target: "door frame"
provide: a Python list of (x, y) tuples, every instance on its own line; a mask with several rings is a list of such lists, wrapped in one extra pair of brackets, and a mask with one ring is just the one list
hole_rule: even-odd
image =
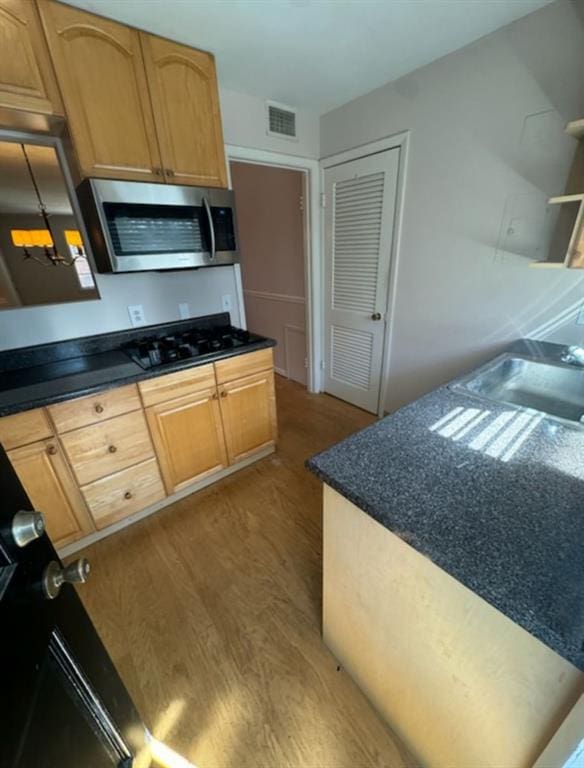
[[(302, 171), (304, 175), (304, 263), (305, 285), (305, 317), (308, 367), (307, 374), (307, 388), (309, 392), (322, 392), (321, 362), (322, 357), (324, 328), (321, 296), (323, 295), (321, 236), (322, 219), (319, 201), (320, 197), (321, 171), (318, 160), (257, 149), (228, 144), (225, 146), (229, 188), (232, 188), (230, 161)], [(245, 308), (240, 265), (236, 263), (234, 270), (242, 325), (246, 328)]]
[[(410, 143), (410, 131), (406, 131), (364, 144), (336, 154), (330, 155), (320, 160), (320, 188), (324, 190), (324, 179), (326, 170), (345, 163), (392, 149), (399, 149), (399, 154), (394, 226), (390, 256), (389, 283), (384, 323), (385, 327), (381, 367), (381, 378), (377, 411), (378, 418), (385, 416), (385, 403), (388, 395), (395, 311), (397, 292), (397, 281), (401, 250), (406, 182)], [(321, 238), (320, 242), (321, 264), (320, 326), (322, 330), (322, 348), (324, 352), (325, 318), (325, 300), (324, 267), (326, 255), (325, 249), (324, 206), (320, 210), (321, 224), (320, 228)], [(319, 392), (324, 385), (324, 375), (321, 375)]]

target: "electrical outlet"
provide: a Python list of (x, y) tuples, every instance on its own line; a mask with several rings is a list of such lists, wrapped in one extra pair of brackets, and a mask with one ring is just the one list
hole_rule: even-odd
[(187, 319), (190, 317), (190, 313), (189, 304), (186, 302), (182, 302), (178, 304), (179, 311), (179, 315), (180, 319)]
[(231, 312), (232, 310), (232, 298), (230, 294), (225, 294), (227, 295), (223, 295), (221, 300), (222, 302), (222, 310), (225, 312)]
[(584, 325), (584, 301), (581, 306), (576, 319), (576, 323), (579, 325)]
[(131, 322), (133, 327), (137, 327), (146, 325), (146, 321), (143, 306), (140, 304), (136, 305), (130, 305), (127, 307)]

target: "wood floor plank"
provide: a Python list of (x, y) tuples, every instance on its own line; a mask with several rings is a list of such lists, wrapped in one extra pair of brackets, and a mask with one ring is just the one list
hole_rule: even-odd
[(91, 546), (83, 553), (93, 564), (92, 578), (78, 591), (147, 724), (156, 737), (201, 768), (412, 768), (414, 762), (321, 641), (321, 485), (304, 467), (305, 458), (372, 422), (371, 415), (326, 395), (310, 395), (298, 384), (276, 377), (280, 436), (277, 453)]

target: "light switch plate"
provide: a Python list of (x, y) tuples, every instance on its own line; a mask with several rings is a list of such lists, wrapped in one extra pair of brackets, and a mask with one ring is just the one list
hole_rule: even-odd
[(130, 317), (131, 323), (133, 327), (137, 327), (146, 325), (146, 321), (143, 306), (139, 304), (137, 305), (128, 305), (127, 309)]
[(189, 304), (186, 302), (180, 302), (178, 305), (179, 311), (179, 315), (180, 319), (187, 319), (190, 317), (190, 313)]
[(576, 324), (580, 325), (584, 325), (584, 301), (580, 307), (576, 320)]

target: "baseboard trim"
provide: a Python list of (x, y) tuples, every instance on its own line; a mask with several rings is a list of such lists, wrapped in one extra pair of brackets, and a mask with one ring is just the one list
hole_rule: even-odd
[(181, 499), (194, 493), (270, 455), (275, 452), (275, 444), (267, 446), (256, 453), (237, 463), (203, 479), (169, 496), (162, 500), (99, 531), (94, 532), (83, 538), (57, 550), (60, 557), (65, 558), (147, 517)]

